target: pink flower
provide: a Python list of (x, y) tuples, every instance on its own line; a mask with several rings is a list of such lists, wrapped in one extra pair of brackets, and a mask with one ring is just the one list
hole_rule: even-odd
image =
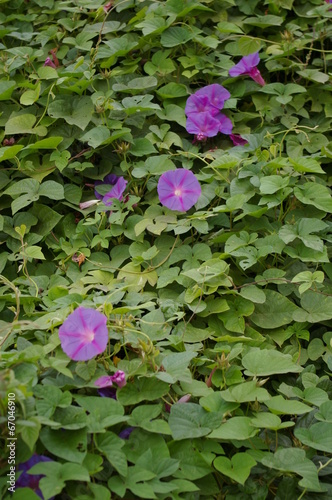
[(229, 70), (229, 76), (234, 77), (241, 75), (247, 75), (251, 77), (254, 81), (264, 87), (265, 82), (260, 73), (257, 67), (258, 63), (259, 63), (260, 59), (258, 52), (245, 56), (234, 66)]
[(107, 13), (109, 11), (113, 4), (113, 0), (109, 1), (107, 4), (106, 3), (103, 7), (104, 12)]
[(164, 172), (159, 179), (157, 189), (161, 204), (172, 210), (176, 210), (181, 212), (185, 212), (191, 208), (197, 201), (201, 194), (201, 186), (193, 173), (186, 169), (178, 169)]
[(125, 374), (123, 371), (119, 370), (112, 376), (112, 381), (116, 383), (120, 389), (126, 385)]
[(93, 309), (81, 307), (78, 307), (74, 312), (70, 314), (59, 329), (59, 336), (61, 343), (62, 350), (73, 360), (78, 361), (86, 361), (105, 351), (108, 341), (108, 330), (106, 325), (107, 319), (105, 315)]
[(119, 370), (113, 375), (109, 376), (102, 376), (97, 379), (94, 384), (98, 387), (101, 388), (112, 387), (113, 383), (116, 383), (120, 389), (126, 385), (125, 374), (123, 371)]
[(47, 57), (45, 61), (44, 66), (50, 66), (48, 67), (56, 68), (56, 66), (52, 60), (51, 61), (50, 57)]

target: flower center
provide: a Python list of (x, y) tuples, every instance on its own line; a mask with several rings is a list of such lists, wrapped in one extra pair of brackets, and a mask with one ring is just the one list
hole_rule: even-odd
[(85, 342), (88, 343), (89, 343), (93, 341), (95, 337), (95, 333), (92, 331), (91, 330), (87, 330), (85, 333)]
[(181, 196), (182, 192), (181, 193), (181, 189), (177, 188), (174, 192), (175, 196), (179, 196), (177, 197)]

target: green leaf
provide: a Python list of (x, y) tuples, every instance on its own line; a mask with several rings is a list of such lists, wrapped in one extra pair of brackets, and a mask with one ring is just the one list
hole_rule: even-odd
[(298, 158), (289, 158), (289, 161), (293, 167), (295, 171), (300, 172), (320, 173), (324, 174), (325, 173), (323, 169), (321, 168), (319, 163), (314, 159), (312, 158), (308, 158), (300, 157)]
[(39, 99), (41, 87), (40, 81), (36, 86), (36, 87), (37, 88), (28, 90), (23, 93), (20, 98), (20, 103), (25, 106), (29, 106), (31, 105)]
[(332, 318), (332, 297), (319, 294), (313, 291), (309, 290), (302, 295), (301, 300), (301, 306), (305, 312), (301, 311), (301, 314), (295, 314), (293, 318), (297, 321), (308, 321), (311, 323), (317, 323), (323, 321), (328, 320)]
[(249, 285), (241, 288), (240, 293), (240, 295), (246, 299), (251, 301), (255, 303), (259, 303), (261, 304), (265, 302), (266, 300), (266, 295), (264, 291), (256, 286), (257, 285)]
[(174, 440), (192, 439), (198, 437), (204, 436), (210, 433), (212, 429), (216, 428), (220, 422), (220, 415), (207, 412), (198, 404), (190, 403), (179, 403), (172, 405), (169, 420), (169, 424), (172, 434)]
[(162, 33), (160, 40), (162, 47), (171, 47), (180, 46), (185, 43), (192, 39), (196, 35), (198, 30), (195, 30), (196, 34), (193, 30), (186, 26), (187, 27), (171, 27)]
[(15, 89), (17, 85), (16, 81), (11, 81), (13, 80), (6, 81), (2, 80), (1, 82), (0, 80), (0, 101), (6, 101), (10, 99), (12, 93)]
[(13, 145), (15, 146), (1, 147), (0, 150), (0, 162), (10, 159), (15, 158), (17, 154), (24, 146), (22, 145)]
[(177, 382), (178, 380), (190, 382), (192, 377), (189, 369), (187, 368), (191, 360), (196, 357), (196, 353), (187, 351), (180, 353), (174, 353), (168, 354), (163, 358), (162, 363), (165, 372), (160, 372), (155, 376), (159, 379), (172, 384)]
[(48, 428), (43, 428), (40, 434), (40, 440), (47, 450), (52, 454), (58, 457), (77, 463), (82, 464), (86, 454), (87, 438), (86, 429), (74, 430), (52, 430)]
[(312, 205), (321, 210), (331, 213), (332, 211), (332, 198), (329, 191), (327, 187), (321, 184), (311, 182), (307, 182), (306, 184), (299, 186), (294, 187), (294, 194), (303, 204), (307, 204)]
[(121, 404), (125, 405), (129, 405), (136, 404), (144, 400), (151, 401), (155, 400), (163, 396), (168, 392), (169, 388), (168, 384), (159, 380), (155, 378), (141, 378), (133, 383), (129, 383), (118, 392), (118, 400)]
[(309, 429), (301, 428), (295, 429), (294, 433), (297, 439), (298, 439), (304, 444), (313, 448), (317, 450), (323, 451), (332, 454), (332, 441), (331, 424), (328, 422), (320, 422), (312, 425)]
[(229, 419), (218, 428), (213, 431), (208, 437), (212, 439), (220, 439), (228, 441), (237, 440), (245, 440), (249, 439), (254, 436), (258, 433), (258, 429), (254, 429), (251, 423), (251, 418), (247, 417), (236, 416)]
[(25, 248), (24, 253), (28, 258), (45, 260), (45, 257), (42, 251), (42, 247), (36, 246), (27, 246), (29, 247)]
[(252, 419), (252, 425), (255, 427), (262, 429), (262, 428), (266, 429), (270, 429), (276, 431), (287, 427), (291, 427), (295, 425), (295, 422), (287, 421), (289, 422), (284, 422), (276, 415), (272, 413), (264, 412), (260, 412), (262, 413), (257, 413), (254, 419)]
[(30, 417), (25, 423), (20, 434), (24, 442), (27, 444), (31, 451), (33, 451), (35, 444), (37, 441), (39, 437), (39, 433), (41, 428), (41, 425), (37, 417)]
[(121, 449), (124, 445), (124, 441), (115, 434), (111, 432), (107, 432), (103, 434), (96, 435), (96, 443), (97, 449), (101, 451), (106, 457), (113, 467), (123, 476), (127, 476), (128, 469), (126, 455)]
[(303, 479), (299, 483), (299, 485), (312, 491), (324, 491), (319, 483), (317, 469), (314, 463), (306, 457), (306, 454), (304, 450), (297, 448), (286, 448), (277, 450), (273, 456), (273, 454), (269, 454), (261, 459), (264, 466), (284, 472), (293, 472), (300, 475)]
[(167, 84), (160, 88), (156, 91), (159, 96), (164, 99), (175, 98), (183, 97), (188, 96), (188, 92), (185, 86), (185, 85), (172, 82)]
[(315, 413), (315, 419), (323, 422), (327, 422), (331, 424), (332, 424), (332, 401), (331, 400), (324, 402), (320, 407), (318, 413)]
[(55, 200), (60, 200), (64, 198), (64, 189), (62, 185), (54, 181), (47, 181), (43, 183), (42, 183), (39, 189), (39, 195), (42, 196), (42, 195), (48, 198)]
[(230, 460), (225, 457), (217, 457), (214, 461), (214, 465), (217, 470), (228, 477), (243, 485), (248, 478), (251, 470), (257, 463), (249, 454), (245, 453), (236, 453)]
[(267, 376), (282, 373), (298, 373), (302, 371), (302, 367), (296, 364), (292, 360), (292, 356), (288, 354), (285, 354), (273, 349), (264, 349), (252, 348), (242, 359), (242, 364), (246, 369), (245, 374), (251, 376)]
[(294, 315), (299, 309), (294, 303), (279, 293), (272, 290), (265, 290), (266, 300), (263, 304), (256, 304), (254, 313), (252, 314), (251, 319), (255, 325), (265, 329), (273, 329), (290, 323), (294, 320)]
[(22, 115), (15, 116), (11, 118), (6, 122), (5, 129), (5, 135), (28, 134), (35, 134), (40, 136), (44, 136), (47, 134), (47, 130), (45, 126), (40, 126), (33, 128), (35, 123), (37, 119), (35, 115), (29, 114), (20, 114)]
[[(49, 137), (45, 139), (43, 139), (32, 144), (30, 144), (24, 148), (24, 151), (29, 150), (50, 149), (56, 149), (59, 144), (63, 141), (63, 138), (54, 136), (55, 137)], [(13, 146), (16, 147), (18, 146)]]
[(221, 397), (226, 401), (231, 402), (237, 402), (239, 403), (253, 401), (258, 400), (256, 401), (262, 402), (271, 398), (267, 390), (261, 387), (259, 387), (255, 381), (249, 381), (233, 386), (226, 390), (220, 392)]
[(69, 96), (63, 95), (50, 103), (47, 111), (50, 117), (57, 119), (62, 118), (70, 125), (75, 125), (84, 131), (92, 118), (92, 115), (94, 111), (94, 106), (90, 97), (86, 96)]
[(87, 142), (89, 146), (90, 146), (95, 149), (105, 142), (110, 136), (110, 130), (105, 126), (102, 125), (95, 127), (90, 130), (78, 139), (83, 142)]
[(313, 409), (309, 406), (296, 400), (287, 400), (285, 399), (280, 395), (272, 398), (264, 403), (269, 408), (272, 413), (279, 414), (283, 414), (298, 415), (310, 412)]

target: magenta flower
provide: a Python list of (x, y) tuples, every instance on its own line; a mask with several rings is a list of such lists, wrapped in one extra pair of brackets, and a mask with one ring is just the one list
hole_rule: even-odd
[(105, 315), (93, 309), (81, 307), (78, 307), (74, 312), (69, 315), (63, 324), (59, 329), (59, 336), (61, 343), (62, 350), (73, 360), (78, 361), (85, 361), (90, 359), (103, 352), (106, 348), (108, 341), (108, 330), (106, 325), (107, 319)]
[(120, 388), (124, 387), (126, 384), (125, 374), (123, 371), (119, 370), (112, 376), (113, 383), (114, 381), (118, 386)]
[(167, 171), (162, 174), (158, 182), (157, 190), (161, 204), (172, 210), (176, 210), (182, 212), (189, 210), (197, 201), (201, 194), (201, 186), (193, 173), (186, 169), (179, 168), (179, 169)]
[(97, 379), (94, 384), (98, 387), (101, 388), (111, 387), (114, 383), (116, 383), (120, 389), (126, 385), (125, 374), (123, 371), (119, 370), (113, 375), (111, 376), (102, 376)]
[(243, 146), (249, 143), (248, 142), (248, 141), (240, 136), (241, 135), (235, 134), (230, 134), (230, 138), (235, 146)]
[(127, 183), (127, 182), (123, 177), (119, 177), (117, 181), (111, 190), (104, 196), (102, 200), (105, 205), (107, 206), (111, 206), (113, 202), (113, 199), (117, 199), (121, 201), (123, 197), (123, 193), (126, 187)]
[(45, 61), (44, 66), (48, 66), (54, 68), (56, 68), (56, 66), (52, 60), (48, 57), (47, 57)]
[[(41, 478), (46, 477), (43, 475), (29, 474), (28, 471), (35, 465), (41, 462), (53, 461), (48, 457), (41, 455), (34, 454), (30, 459), (23, 463), (19, 464), (18, 471), (22, 471), (22, 472), (16, 482), (16, 488), (29, 488), (35, 492), (42, 500), (44, 500), (44, 497), (39, 487), (39, 482)], [(51, 500), (55, 497), (51, 497), (53, 498), (49, 500)]]
[(234, 66), (229, 70), (229, 76), (234, 77), (241, 75), (247, 75), (251, 77), (254, 81), (264, 87), (265, 82), (260, 73), (257, 67), (258, 63), (259, 63), (260, 59), (258, 52), (245, 56)]
[(109, 1), (107, 4), (106, 3), (103, 7), (104, 12), (107, 13), (113, 5), (113, 0)]

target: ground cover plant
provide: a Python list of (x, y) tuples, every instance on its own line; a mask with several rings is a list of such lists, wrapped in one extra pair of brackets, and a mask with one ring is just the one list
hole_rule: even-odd
[(332, 294), (331, 237), (332, 5), (322, 0), (119, 0), (109, 1), (0, 0), (0, 242), (0, 284), (1, 498), (18, 500), (57, 499), (93, 500), (126, 499), (326, 500), (332, 498)]

